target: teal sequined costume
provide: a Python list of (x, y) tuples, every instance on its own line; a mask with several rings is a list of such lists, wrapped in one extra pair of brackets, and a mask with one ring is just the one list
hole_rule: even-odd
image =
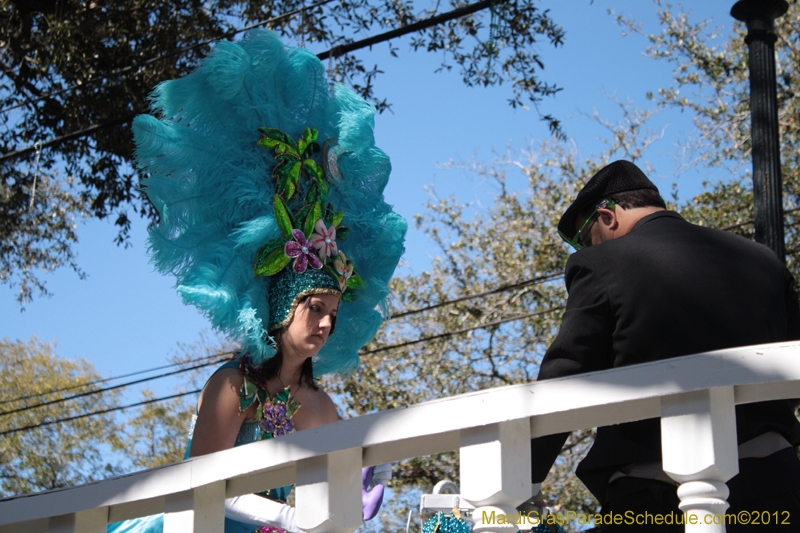
[[(358, 350), (373, 338), (388, 310), (389, 282), (404, 250), (405, 221), (383, 199), (391, 168), (388, 156), (374, 145), (374, 107), (344, 85), (329, 85), (322, 63), (308, 50), (285, 47), (276, 35), (264, 30), (251, 30), (238, 43), (220, 41), (195, 71), (183, 78), (159, 84), (151, 96), (154, 116), (142, 115), (133, 120), (136, 166), (148, 177), (141, 183), (160, 216), (158, 225), (149, 229), (148, 244), (152, 263), (159, 272), (175, 276), (177, 289), (185, 303), (201, 309), (214, 328), (240, 344), (254, 366), (260, 366), (276, 354), (276, 343), (270, 335), (276, 325), (289, 323), (298, 295), (305, 291), (334, 293), (342, 299), (335, 330), (312, 362), (315, 376), (331, 372), (350, 374), (359, 366)], [(288, 399), (276, 407), (271, 398), (256, 396), (264, 420), (242, 425), (236, 445), (257, 440), (270, 422), (275, 436), (287, 430), (281, 410), (290, 408)], [(110, 525), (109, 533), (161, 533), (164, 515)], [(253, 528), (226, 520), (225, 533), (249, 533)]]

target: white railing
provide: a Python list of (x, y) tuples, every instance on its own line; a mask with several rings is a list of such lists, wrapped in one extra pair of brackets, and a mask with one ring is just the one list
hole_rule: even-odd
[(514, 507), (531, 496), (529, 438), (567, 431), (661, 416), (664, 470), (680, 484), (678, 491), (682, 509), (700, 517), (696, 526), (687, 525), (687, 531), (724, 531), (724, 524), (704, 524), (705, 516), (724, 515), (728, 490), (725, 484), (738, 470), (734, 405), (800, 396), (800, 341), (724, 350), (549, 381), (491, 389), (365, 416), (188, 460), (175, 464), (76, 487), (0, 500), (0, 533), (33, 532), (105, 533), (106, 524), (165, 511), (164, 533), (220, 533), (223, 529), (224, 499), (280, 486), (296, 483), (297, 526), (309, 532), (349, 532), (361, 525), (360, 476), (361, 467), (441, 452), (460, 450), (461, 497), (476, 507), (476, 531), (516, 531), (514, 524), (480, 523), (483, 516), (515, 513)]

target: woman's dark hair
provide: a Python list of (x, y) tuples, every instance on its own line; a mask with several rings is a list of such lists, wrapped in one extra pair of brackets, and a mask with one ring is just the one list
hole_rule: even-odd
[[(278, 376), (282, 367), (283, 357), (281, 346), (281, 339), (288, 325), (274, 331), (272, 335), (277, 345), (277, 351), (275, 355), (264, 363), (261, 367), (261, 374), (263, 379), (267, 380)], [(302, 365), (299, 382), (304, 384), (313, 390), (318, 390), (313, 373), (313, 365), (312, 358), (307, 358)], [(297, 305), (307, 305), (308, 295), (299, 301)], [(330, 336), (333, 331), (333, 326), (335, 326), (335, 318), (331, 328)]]
[[(280, 328), (273, 336), (278, 344), (278, 348), (276, 354), (261, 366), (261, 373), (264, 380), (270, 379), (279, 375), (283, 361), (283, 357), (280, 344), (280, 338), (285, 328)], [(304, 384), (313, 390), (319, 389), (314, 379), (312, 358), (307, 358), (302, 365), (299, 382)]]

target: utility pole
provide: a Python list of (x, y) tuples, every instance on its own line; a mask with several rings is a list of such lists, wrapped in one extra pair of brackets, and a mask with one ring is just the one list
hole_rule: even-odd
[(786, 0), (739, 0), (731, 10), (731, 16), (746, 23), (748, 31), (745, 41), (749, 49), (751, 130), (751, 148), (753, 167), (755, 218), (755, 240), (771, 248), (781, 261), (785, 262), (783, 209), (782, 198), (782, 187), (778, 122), (775, 59), (775, 42), (777, 38), (774, 28), (774, 21), (789, 9)]

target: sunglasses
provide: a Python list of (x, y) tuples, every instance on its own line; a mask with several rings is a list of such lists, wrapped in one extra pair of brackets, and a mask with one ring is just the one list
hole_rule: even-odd
[(571, 238), (559, 230), (558, 232), (561, 238), (567, 243), (577, 250), (591, 246), (591, 241), (586, 241), (586, 237), (588, 236), (592, 226), (598, 215), (598, 209), (612, 209), (616, 206), (613, 200), (605, 199), (596, 205), (594, 210), (592, 212), (586, 219), (574, 236)]

